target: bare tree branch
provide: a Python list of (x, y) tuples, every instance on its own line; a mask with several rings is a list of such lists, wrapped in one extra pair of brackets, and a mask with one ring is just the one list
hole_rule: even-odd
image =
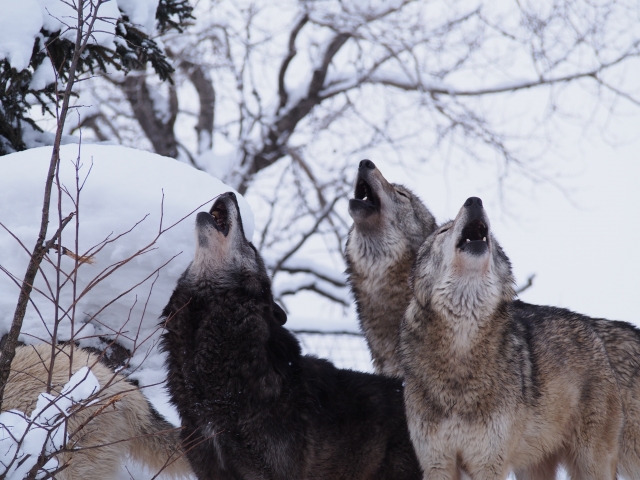
[(289, 65), (295, 56), (297, 52), (295, 45), (296, 39), (300, 31), (309, 20), (308, 14), (304, 14), (296, 24), (290, 33), (289, 42), (289, 52), (283, 60), (278, 76), (278, 90), (280, 101), (278, 111), (282, 110), (286, 106), (288, 99), (288, 95), (285, 83), (285, 76)]
[(293, 295), (301, 291), (312, 291), (334, 302), (347, 307), (351, 304), (344, 297), (337, 295), (329, 289), (324, 288), (321, 282), (309, 281), (311, 282), (302, 283), (295, 286), (295, 288), (285, 289), (277, 293), (279, 298), (290, 295)]
[[(96, 4), (92, 6), (92, 14), (87, 25), (84, 16), (84, 0), (78, 0), (74, 7), (77, 13), (77, 25), (75, 45), (72, 62), (68, 74), (67, 84), (63, 96), (62, 106), (57, 111), (57, 126), (50, 164), (45, 187), (40, 230), (25, 274), (9, 334), (0, 357), (0, 407), (1, 409), (5, 386), (9, 376), (11, 364), (15, 355), (15, 349), (22, 325), (34, 281), (43, 258), (47, 251), (45, 241), (49, 220), (49, 212), (53, 182), (59, 167), (61, 139), (75, 80), (78, 63), (92, 35), (93, 28), (98, 17), (97, 12), (104, 0), (97, 0)], [(55, 243), (55, 236), (46, 243)], [(57, 235), (62, 231), (58, 230)]]
[(324, 53), (321, 64), (313, 73), (308, 87), (307, 94), (289, 109), (281, 113), (265, 137), (265, 143), (261, 151), (254, 154), (247, 152), (242, 162), (246, 172), (238, 187), (238, 191), (242, 194), (246, 193), (251, 177), (261, 170), (271, 165), (286, 154), (284, 146), (297, 125), (312, 109), (322, 101), (320, 94), (326, 78), (329, 67), (334, 57), (351, 36), (347, 33), (338, 33), (329, 43)]
[(515, 293), (518, 295), (533, 286), (533, 281), (536, 275), (532, 273), (527, 279), (527, 280), (524, 285), (518, 286), (516, 289)]
[(141, 72), (133, 72), (126, 76), (122, 83), (122, 89), (131, 106), (135, 117), (147, 137), (151, 142), (156, 153), (177, 159), (178, 153), (178, 147), (174, 131), (174, 126), (178, 111), (178, 100), (174, 84), (168, 84), (169, 96), (166, 109), (156, 104), (147, 83), (145, 74)]
[(313, 226), (308, 231), (304, 233), (295, 245), (286, 253), (280, 259), (273, 268), (272, 274), (275, 275), (281, 268), (284, 263), (303, 246), (309, 237), (315, 233), (322, 222), (331, 212), (339, 198), (337, 196), (331, 203), (324, 208), (317, 218)]
[(195, 64), (187, 60), (181, 60), (180, 67), (187, 73), (199, 96), (199, 105), (198, 122), (195, 127), (198, 137), (198, 154), (213, 148), (213, 134), (215, 114), (215, 107), (216, 97), (214, 87), (210, 76), (207, 69), (201, 65)]

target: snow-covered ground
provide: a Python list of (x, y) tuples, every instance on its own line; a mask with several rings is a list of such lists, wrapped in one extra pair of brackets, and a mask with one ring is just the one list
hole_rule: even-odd
[[(76, 297), (106, 271), (152, 243), (161, 229), (167, 229), (146, 252), (120, 267), (80, 298), (77, 305), (73, 332), (69, 319), (62, 320), (57, 333), (59, 340), (68, 340), (72, 336), (84, 346), (101, 346), (100, 337), (118, 338), (118, 342), (129, 349), (138, 348), (132, 360), (132, 378), (138, 380), (145, 394), (159, 411), (177, 426), (179, 418), (169, 403), (162, 384), (165, 378), (164, 356), (155, 349), (159, 335), (158, 318), (174, 287), (177, 279), (192, 259), (195, 245), (194, 218), (198, 211), (208, 210), (216, 196), (232, 189), (213, 177), (177, 161), (147, 152), (123, 147), (91, 144), (72, 145), (61, 147), (60, 183), (69, 194), (63, 193), (61, 200), (62, 218), (72, 212), (76, 192), (75, 165), (80, 157), (79, 181), (82, 189), (79, 198), (78, 249), (75, 243), (75, 218), (63, 229), (61, 245), (80, 255), (95, 252), (106, 239), (115, 240), (93, 255), (94, 264), (81, 264), (78, 273)], [(24, 274), (29, 257), (22, 245), (32, 250), (39, 229), (44, 184), (52, 147), (41, 147), (3, 157), (0, 181), (0, 236), (1, 266), (18, 281)], [(366, 344), (361, 337), (350, 335), (323, 335), (310, 333), (299, 336), (305, 352), (332, 359), (340, 367), (372, 371)], [(50, 340), (55, 312), (49, 288), (55, 289), (54, 265), (45, 262), (42, 267), (49, 284), (40, 275), (25, 318), (20, 340), (30, 344)], [(0, 337), (9, 331), (18, 295), (18, 286), (8, 274), (0, 275)], [(253, 237), (253, 213), (243, 197), (238, 195), (247, 238)], [(48, 239), (58, 227), (58, 189), (54, 185)], [(126, 465), (121, 478), (146, 478), (148, 473), (136, 466)], [(67, 309), (73, 302), (73, 287), (68, 282), (61, 291), (60, 304)], [(61, 264), (63, 271), (70, 272), (76, 264), (72, 258), (62, 255)], [(56, 261), (57, 254), (53, 250), (48, 254), (52, 262)], [(140, 282), (139, 286), (122, 295)]]

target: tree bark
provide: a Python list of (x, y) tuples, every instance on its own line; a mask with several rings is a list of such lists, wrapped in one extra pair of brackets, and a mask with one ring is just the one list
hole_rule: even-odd
[(143, 72), (131, 72), (124, 80), (121, 85), (136, 118), (145, 134), (152, 144), (155, 152), (161, 155), (174, 158), (178, 158), (178, 143), (174, 131), (174, 126), (178, 110), (178, 102), (175, 85), (169, 84), (169, 96), (167, 110), (162, 112), (155, 103)]

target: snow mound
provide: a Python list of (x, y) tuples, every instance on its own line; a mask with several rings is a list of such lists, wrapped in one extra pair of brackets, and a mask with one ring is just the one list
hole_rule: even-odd
[[(74, 330), (82, 346), (96, 345), (99, 336), (118, 337), (118, 342), (129, 349), (146, 337), (157, 338), (158, 319), (172, 292), (178, 278), (192, 259), (195, 247), (195, 216), (197, 212), (210, 210), (214, 197), (232, 189), (209, 175), (173, 159), (125, 147), (86, 144), (81, 147), (80, 184), (86, 176), (79, 203), (79, 247), (75, 245), (75, 218), (64, 228), (60, 245), (80, 255), (92, 253), (94, 264), (82, 263), (78, 269), (77, 297)], [(1, 159), (3, 174), (0, 178), (0, 223), (1, 266), (20, 282), (25, 272), (29, 255), (9, 231), (30, 251), (34, 245), (39, 229), (45, 179), (52, 147), (42, 147), (8, 155)], [(50, 340), (55, 312), (49, 287), (55, 287), (55, 268), (45, 260), (41, 266), (49, 284), (39, 275), (24, 322), (20, 340), (30, 344)], [(9, 330), (19, 291), (15, 281), (6, 274), (0, 274), (0, 337)], [(60, 182), (75, 199), (76, 186), (74, 162), (78, 159), (78, 145), (66, 145), (61, 148)], [(254, 228), (252, 212), (243, 197), (237, 194), (246, 234), (251, 240)], [(175, 226), (166, 231), (141, 255), (114, 270), (113, 274), (96, 283), (96, 278), (152, 243), (161, 228), (165, 229), (177, 222)], [(73, 302), (73, 285), (67, 281), (61, 292), (59, 316), (63, 318)], [(58, 191), (54, 187), (47, 240), (58, 228)], [(68, 340), (72, 334), (72, 323), (65, 317), (58, 330), (58, 340)], [(61, 200), (63, 218), (74, 210), (71, 198), (63, 192)], [(61, 265), (65, 273), (73, 270), (75, 262), (70, 256), (62, 256)], [(49, 257), (53, 263), (57, 262), (57, 252), (51, 249)], [(92, 282), (97, 284), (85, 295), (80, 294)], [(159, 367), (163, 361), (148, 358)], [(95, 245), (105, 245), (96, 253)], [(154, 274), (156, 270), (167, 262), (166, 266)]]

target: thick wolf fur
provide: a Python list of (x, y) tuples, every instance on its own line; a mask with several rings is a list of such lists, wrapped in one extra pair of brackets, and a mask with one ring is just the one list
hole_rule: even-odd
[(622, 436), (620, 442), (620, 452), (618, 466), (618, 470), (621, 476), (628, 479), (640, 478), (640, 330), (627, 322), (587, 317), (565, 309), (528, 304), (521, 301), (514, 301), (513, 306), (515, 315), (526, 321), (536, 321), (537, 318), (564, 317), (576, 318), (590, 325), (603, 342), (607, 351), (610, 363), (617, 379), (625, 418)]
[(167, 352), (168, 390), (182, 418), (184, 441), (190, 445), (187, 455), (199, 479), (223, 478), (248, 479), (417, 479), (422, 476), (409, 436), (404, 411), (401, 381), (394, 379), (336, 368), (329, 362), (301, 354), (299, 343), (283, 325), (287, 316), (273, 301), (270, 282), (262, 260), (252, 244), (245, 239), (237, 203), (234, 194), (224, 194), (215, 202), (210, 213), (200, 212), (197, 218), (197, 245), (194, 260), (182, 276), (164, 312), (166, 332), (161, 342)]
[(515, 315), (513, 280), (509, 261), (489, 230), (489, 221), (479, 199), (471, 197), (454, 220), (440, 227), (421, 247), (411, 278), (413, 296), (401, 327), (401, 353), (405, 376), (405, 401), (411, 437), (427, 479), (456, 479), (461, 469), (475, 479), (504, 479), (512, 469), (519, 479), (553, 479), (558, 463), (565, 465), (574, 480), (615, 479), (623, 421), (623, 410), (617, 381), (603, 343), (590, 324), (577, 315), (542, 309), (523, 315)]
[[(116, 478), (124, 461), (129, 457), (145, 465), (153, 472), (158, 472), (164, 467), (163, 473), (176, 477), (188, 477), (192, 472), (182, 452), (178, 431), (156, 412), (137, 387), (99, 362), (98, 357), (81, 349), (73, 349), (72, 373), (88, 365), (103, 389), (96, 404), (78, 411), (69, 417), (68, 428), (70, 439), (67, 447), (76, 451), (58, 454), (59, 465), (69, 464), (55, 476), (62, 480), (109, 479)], [(51, 356), (51, 344), (17, 347), (5, 391), (2, 408), (6, 410), (16, 409), (29, 414), (34, 410), (39, 393), (45, 392)], [(71, 346), (66, 346), (56, 355), (52, 377), (52, 394), (58, 394), (69, 379)]]
[[(408, 306), (411, 295), (403, 278), (408, 276), (416, 257), (418, 248), (405, 248), (401, 257), (404, 261), (388, 264), (385, 255), (369, 246), (378, 244), (391, 245), (404, 229), (356, 229), (358, 222), (354, 220), (354, 226), (351, 230), (346, 250), (352, 289), (356, 299), (361, 323), (373, 353), (373, 329), (366, 329), (372, 322), (366, 319), (377, 318), (381, 321), (377, 323), (385, 325), (384, 318), (400, 318)], [(603, 341), (618, 382), (626, 418), (621, 448), (621, 459), (619, 468), (623, 476), (633, 479), (633, 472), (640, 472), (640, 330), (626, 322), (595, 319), (580, 315), (581, 320), (589, 323)], [(433, 217), (423, 213), (428, 211), (416, 196), (405, 190), (411, 201), (409, 207), (415, 211), (404, 213), (404, 219), (411, 219), (416, 225), (408, 231), (427, 231), (421, 238), (409, 237), (413, 239), (413, 245), (422, 243), (435, 228)], [(538, 316), (547, 317), (546, 307), (515, 301), (513, 314), (529, 320)], [(373, 285), (365, 294), (359, 285)], [(380, 204), (384, 206), (386, 197), (378, 195)], [(374, 190), (377, 184), (371, 181), (370, 189)], [(394, 362), (378, 361), (382, 365), (388, 365)], [(385, 311), (388, 316), (376, 315), (381, 311)], [(393, 338), (394, 333), (387, 333), (386, 338)], [(355, 250), (356, 244), (365, 246)], [(359, 265), (351, 259), (360, 259)], [(384, 373), (384, 367), (377, 370)], [(395, 279), (387, 282), (386, 278)], [(392, 358), (391, 352), (387, 357)]]
[[(429, 212), (416, 196), (404, 190), (411, 200), (409, 207), (414, 211), (404, 213), (404, 218), (416, 223), (409, 231), (427, 232), (419, 238), (411, 237), (414, 248), (404, 248), (402, 257), (404, 261), (389, 264), (384, 253), (374, 249), (369, 245), (392, 245), (405, 229), (357, 228), (358, 221), (354, 220), (354, 226), (350, 233), (346, 251), (352, 288), (357, 304), (361, 323), (368, 339), (374, 336), (367, 328), (367, 319), (378, 317), (384, 326), (384, 318), (402, 318), (412, 295), (403, 276), (407, 279), (417, 254), (418, 247), (436, 227), (432, 216), (423, 212)], [(618, 382), (626, 418), (621, 446), (619, 469), (624, 478), (633, 478), (634, 472), (640, 471), (640, 330), (626, 322), (595, 319), (580, 315), (581, 320), (589, 323), (603, 341)], [(545, 318), (549, 316), (548, 307), (534, 305), (517, 300), (513, 304), (513, 314), (529, 321), (539, 316)], [(379, 170), (368, 169), (364, 172), (381, 177)], [(362, 285), (373, 285), (366, 294), (361, 293)], [(382, 207), (386, 204), (386, 196), (377, 194)], [(388, 313), (387, 317), (376, 315), (381, 309)], [(375, 191), (377, 183), (371, 182), (370, 189)], [(372, 341), (368, 342), (373, 353)], [(356, 244), (365, 246), (355, 249)], [(386, 278), (395, 279), (387, 283)], [(354, 263), (353, 258), (361, 260)], [(391, 362), (379, 362), (385, 365)]]
[(411, 297), (408, 285), (408, 276), (418, 250), (425, 238), (435, 230), (436, 224), (433, 216), (415, 194), (402, 185), (389, 183), (370, 160), (362, 160), (355, 183), (354, 199), (350, 200), (349, 212), (355, 222), (349, 233), (346, 248), (347, 276), (356, 304), (360, 324), (371, 352), (376, 373), (398, 377), (402, 377), (397, 350), (399, 327)]

